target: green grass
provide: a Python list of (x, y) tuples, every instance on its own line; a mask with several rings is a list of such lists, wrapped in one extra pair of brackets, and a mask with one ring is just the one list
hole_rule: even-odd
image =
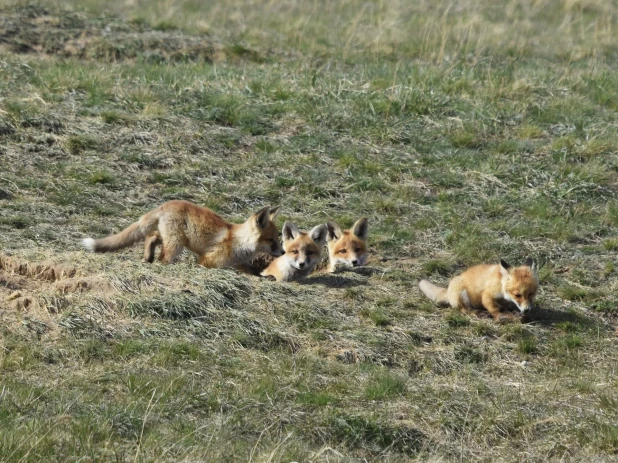
[[(547, 0), (539, 3), (433, 2), (254, 2), (71, 0), (49, 6), (10, 0), (0, 14), (0, 250), (16, 262), (0, 271), (0, 461), (70, 461), (390, 461), (611, 460), (618, 451), (615, 322), (617, 311), (618, 137), (616, 126), (618, 83), (614, 63), (618, 8), (610, 2)], [(266, 205), (282, 204), (282, 217), (306, 229), (329, 220), (349, 228), (360, 216), (369, 218), (369, 269), (316, 275), (299, 284), (279, 284), (226, 270), (204, 270), (187, 254), (172, 266), (142, 264), (138, 246), (113, 254), (86, 254), (78, 240), (117, 232), (169, 199), (187, 199), (210, 207), (235, 223)], [(538, 263), (541, 288), (529, 323), (499, 323), (436, 307), (417, 290), (418, 280), (428, 278), (440, 285), (467, 266), (504, 259), (515, 265), (531, 255)], [(63, 265), (75, 270), (74, 279), (62, 274)]]

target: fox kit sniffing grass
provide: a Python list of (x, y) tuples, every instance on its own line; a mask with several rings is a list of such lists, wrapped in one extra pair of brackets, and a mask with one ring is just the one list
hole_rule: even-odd
[[(440, 287), (427, 280), (423, 280), (419, 283), (419, 287), (426, 296), (437, 304), (442, 305), (448, 305), (467, 313), (473, 312), (481, 316), (484, 308), (494, 319), (507, 318), (514, 318), (525, 314), (533, 308), (533, 302), (536, 295), (539, 283), (535, 265), (532, 259), (528, 258), (523, 266), (513, 267), (503, 260), (497, 265), (480, 265), (472, 267), (452, 279), (447, 288)], [(501, 312), (504, 308), (508, 312)]]
[(145, 240), (144, 262), (153, 262), (156, 245), (162, 245), (158, 260), (167, 264), (172, 263), (185, 247), (197, 255), (199, 264), (209, 268), (228, 267), (248, 262), (261, 252), (268, 253), (277, 257), (283, 254), (274, 220), (280, 208), (265, 207), (251, 216), (242, 224), (229, 223), (211, 210), (186, 201), (174, 200), (165, 203), (142, 216), (139, 220), (115, 235), (100, 239), (85, 238), (82, 244), (89, 250), (95, 252), (106, 252), (115, 251), (129, 246), (141, 240)]
[(348, 230), (342, 231), (338, 225), (332, 222), (326, 223), (327, 233), (327, 243), (329, 254), (329, 263), (328, 272), (334, 272), (337, 265), (357, 266), (361, 266), (365, 264), (367, 259), (367, 245), (368, 223), (367, 218), (361, 218)]
[(302, 231), (292, 222), (286, 221), (283, 226), (282, 230), (283, 246), (285, 254), (272, 261), (266, 269), (262, 271), (261, 276), (273, 277), (278, 281), (290, 281), (299, 279), (308, 276), (313, 270), (319, 262), (322, 249), (326, 241), (327, 228), (325, 224), (314, 227), (311, 231), (307, 232)]

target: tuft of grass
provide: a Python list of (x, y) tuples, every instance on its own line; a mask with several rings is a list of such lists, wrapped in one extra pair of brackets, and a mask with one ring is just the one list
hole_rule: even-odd
[(487, 359), (486, 354), (476, 348), (468, 346), (464, 346), (456, 348), (454, 355), (456, 360), (463, 364), (474, 364), (485, 363)]
[(327, 393), (319, 392), (306, 391), (298, 395), (297, 402), (303, 405), (314, 407), (324, 407), (334, 402), (335, 398), (331, 395)]
[(561, 297), (570, 301), (584, 302), (587, 303), (593, 302), (599, 299), (600, 295), (598, 291), (591, 289), (570, 285), (563, 285), (558, 288), (558, 293)]
[(71, 135), (66, 141), (65, 145), (70, 154), (76, 156), (81, 154), (86, 151), (91, 150), (96, 150), (99, 146), (99, 140), (89, 135)]
[(378, 371), (369, 378), (364, 390), (364, 396), (370, 400), (383, 400), (395, 396), (403, 394), (406, 389), (406, 382), (405, 378), (393, 373), (386, 371)]
[(423, 265), (423, 271), (428, 274), (438, 274), (442, 276), (446, 276), (450, 274), (452, 270), (451, 269), (451, 264), (445, 260), (437, 259), (427, 261)]
[(113, 173), (106, 171), (97, 171), (92, 173), (88, 179), (88, 183), (95, 185), (100, 184), (107, 185), (111, 185), (115, 183), (115, 178)]
[(450, 311), (446, 317), (446, 321), (450, 327), (457, 328), (469, 326), (471, 322), (469, 317), (457, 311)]
[(365, 309), (359, 313), (370, 319), (376, 326), (383, 327), (392, 324), (391, 318), (386, 312), (381, 309)]
[(31, 217), (22, 215), (15, 215), (17, 216), (4, 217), (0, 217), (0, 224), (9, 226), (16, 229), (25, 229), (33, 225)]
[(329, 420), (327, 428), (333, 440), (343, 442), (346, 446), (351, 448), (368, 446), (373, 449), (391, 447), (407, 455), (414, 455), (426, 444), (427, 439), (423, 433), (415, 428), (393, 427), (378, 422), (375, 418), (352, 415), (340, 415), (334, 416)]
[(538, 347), (535, 337), (524, 337), (518, 341), (517, 348), (518, 351), (523, 354), (533, 354), (537, 353)]

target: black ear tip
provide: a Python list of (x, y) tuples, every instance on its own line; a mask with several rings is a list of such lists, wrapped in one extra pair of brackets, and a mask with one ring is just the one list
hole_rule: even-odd
[(507, 270), (512, 266), (503, 259), (501, 259), (500, 262), (501, 266)]

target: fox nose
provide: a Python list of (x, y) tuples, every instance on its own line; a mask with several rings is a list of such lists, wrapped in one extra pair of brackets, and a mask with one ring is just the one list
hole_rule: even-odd
[(358, 260), (354, 259), (356, 260), (352, 260), (351, 262), (353, 266), (359, 265), (358, 264)]
[(301, 268), (305, 266), (305, 262), (299, 262), (298, 264)]

